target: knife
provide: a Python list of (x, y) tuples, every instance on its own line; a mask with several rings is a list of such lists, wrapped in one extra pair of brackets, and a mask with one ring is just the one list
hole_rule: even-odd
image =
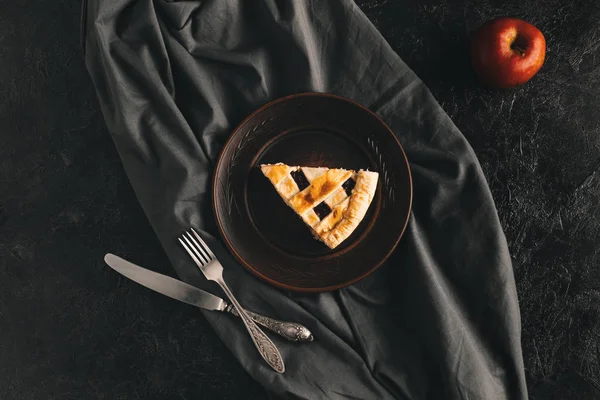
[[(233, 306), (223, 299), (210, 293), (173, 278), (141, 267), (111, 253), (106, 253), (104, 260), (110, 267), (122, 275), (146, 287), (164, 295), (180, 301), (203, 309), (227, 312), (239, 317)], [(312, 333), (303, 325), (293, 322), (281, 321), (246, 310), (249, 316), (258, 324), (293, 342), (309, 342), (313, 340)]]

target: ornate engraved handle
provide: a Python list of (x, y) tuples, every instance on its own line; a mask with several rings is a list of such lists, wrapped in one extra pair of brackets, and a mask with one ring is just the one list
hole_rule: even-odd
[[(258, 324), (283, 337), (292, 342), (311, 342), (313, 339), (313, 335), (306, 327), (298, 323), (292, 322), (281, 321), (247, 310), (244, 311)], [(224, 310), (239, 317), (239, 315), (235, 308), (230, 303)]]
[(238, 314), (244, 323), (251, 336), (252, 340), (263, 358), (276, 372), (281, 373), (285, 371), (284, 363), (280, 352), (274, 344), (259, 327), (255, 324), (238, 302), (235, 297), (226, 284), (222, 277), (215, 280), (221, 287), (235, 308)]

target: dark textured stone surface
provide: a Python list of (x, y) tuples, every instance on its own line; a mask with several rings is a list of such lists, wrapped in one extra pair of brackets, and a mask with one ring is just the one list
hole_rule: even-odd
[[(35, 2), (1, 0), (0, 5), (0, 293), (0, 399), (212, 399), (265, 398), (263, 391), (239, 366), (197, 311), (121, 279), (101, 262), (103, 254), (109, 250), (165, 273), (172, 273), (128, 183), (104, 124), (79, 50), (79, 2)], [(600, 4), (595, 1), (427, 2), (391, 1), (358, 1), (398, 54), (419, 74), (473, 146), (488, 178), (513, 255), (523, 322), (523, 344), (529, 390), (532, 399), (597, 399), (600, 374), (600, 292), (600, 113)], [(547, 62), (534, 80), (519, 88), (501, 91), (483, 89), (474, 78), (466, 56), (470, 33), (484, 21), (498, 15), (516, 16), (532, 21), (546, 34), (548, 45)]]
[[(596, 1), (565, 2), (561, 1), (459, 2), (364, 2), (363, 7), (402, 58), (418, 73), (470, 142), (481, 162), (496, 202), (512, 254), (522, 314), (524, 355), (530, 396), (535, 399), (600, 399), (600, 392), (584, 386), (588, 383), (598, 386), (600, 377), (600, 354), (597, 347), (600, 329), (600, 159), (600, 47), (600, 4)], [(502, 91), (484, 89), (476, 82), (466, 56), (471, 32), (488, 19), (501, 15), (510, 15), (531, 21), (543, 31), (548, 43), (546, 63), (540, 72), (527, 84), (519, 88)]]
[(0, 1), (0, 139), (0, 400), (91, 399), (239, 399), (242, 392), (250, 399), (264, 398), (262, 388), (247, 375), (196, 309), (166, 298), (119, 277), (102, 262), (104, 252), (111, 251), (136, 260), (158, 271), (174, 275), (130, 187), (106, 128), (79, 47), (79, 2), (53, 1), (44, 3)]

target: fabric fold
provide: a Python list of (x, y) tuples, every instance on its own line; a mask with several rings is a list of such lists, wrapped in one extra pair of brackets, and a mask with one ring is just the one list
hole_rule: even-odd
[[(223, 263), (228, 284), (248, 308), (283, 319), (300, 321), (312, 330), (316, 340), (308, 345), (293, 345), (273, 336), (286, 362), (286, 374), (278, 375), (263, 362), (239, 321), (216, 312), (202, 313), (243, 367), (274, 396), (292, 399), (527, 399), (520, 340), (520, 314), (509, 252), (488, 186), (473, 150), (415, 73), (398, 56), (354, 2), (349, 0), (313, 1), (272, 0), (240, 1), (86, 0), (82, 12), (82, 38), (86, 60), (108, 128), (137, 197), (180, 279), (220, 295), (215, 286), (207, 282), (175, 240), (189, 225), (198, 229)], [(400, 245), (383, 267), (353, 286), (329, 293), (305, 294), (280, 291), (253, 277), (234, 260), (218, 237), (210, 202), (212, 168), (227, 137), (242, 119), (265, 103), (285, 95), (311, 91), (332, 93), (357, 101), (377, 113), (397, 135), (406, 152), (413, 174), (414, 196), (412, 217)]]

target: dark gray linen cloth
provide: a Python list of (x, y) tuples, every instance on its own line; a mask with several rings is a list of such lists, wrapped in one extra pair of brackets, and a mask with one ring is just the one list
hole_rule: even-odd
[[(285, 360), (287, 371), (281, 376), (264, 364), (239, 320), (221, 313), (204, 312), (205, 317), (250, 375), (260, 382), (273, 396), (294, 399), (527, 399), (520, 339), (520, 316), (510, 256), (490, 191), (473, 150), (418, 77), (402, 61), (357, 6), (350, 0), (305, 1), (275, 0), (168, 1), (164, 0), (87, 0), (82, 9), (82, 37), (87, 67), (93, 80), (106, 122), (136, 195), (181, 280), (221, 295), (216, 286), (207, 282), (174, 238), (191, 225), (200, 230), (223, 262), (228, 283), (246, 307), (278, 318), (302, 322), (312, 330), (317, 340), (308, 345), (293, 345), (272, 335)], [(386, 264), (369, 277), (345, 289), (319, 295), (282, 292), (253, 277), (230, 256), (218, 236), (210, 204), (211, 176), (217, 156), (233, 128), (252, 111), (274, 98), (305, 91), (329, 92), (356, 100), (377, 113), (391, 127), (406, 150), (414, 179), (414, 199), (412, 216), (401, 244)]]

